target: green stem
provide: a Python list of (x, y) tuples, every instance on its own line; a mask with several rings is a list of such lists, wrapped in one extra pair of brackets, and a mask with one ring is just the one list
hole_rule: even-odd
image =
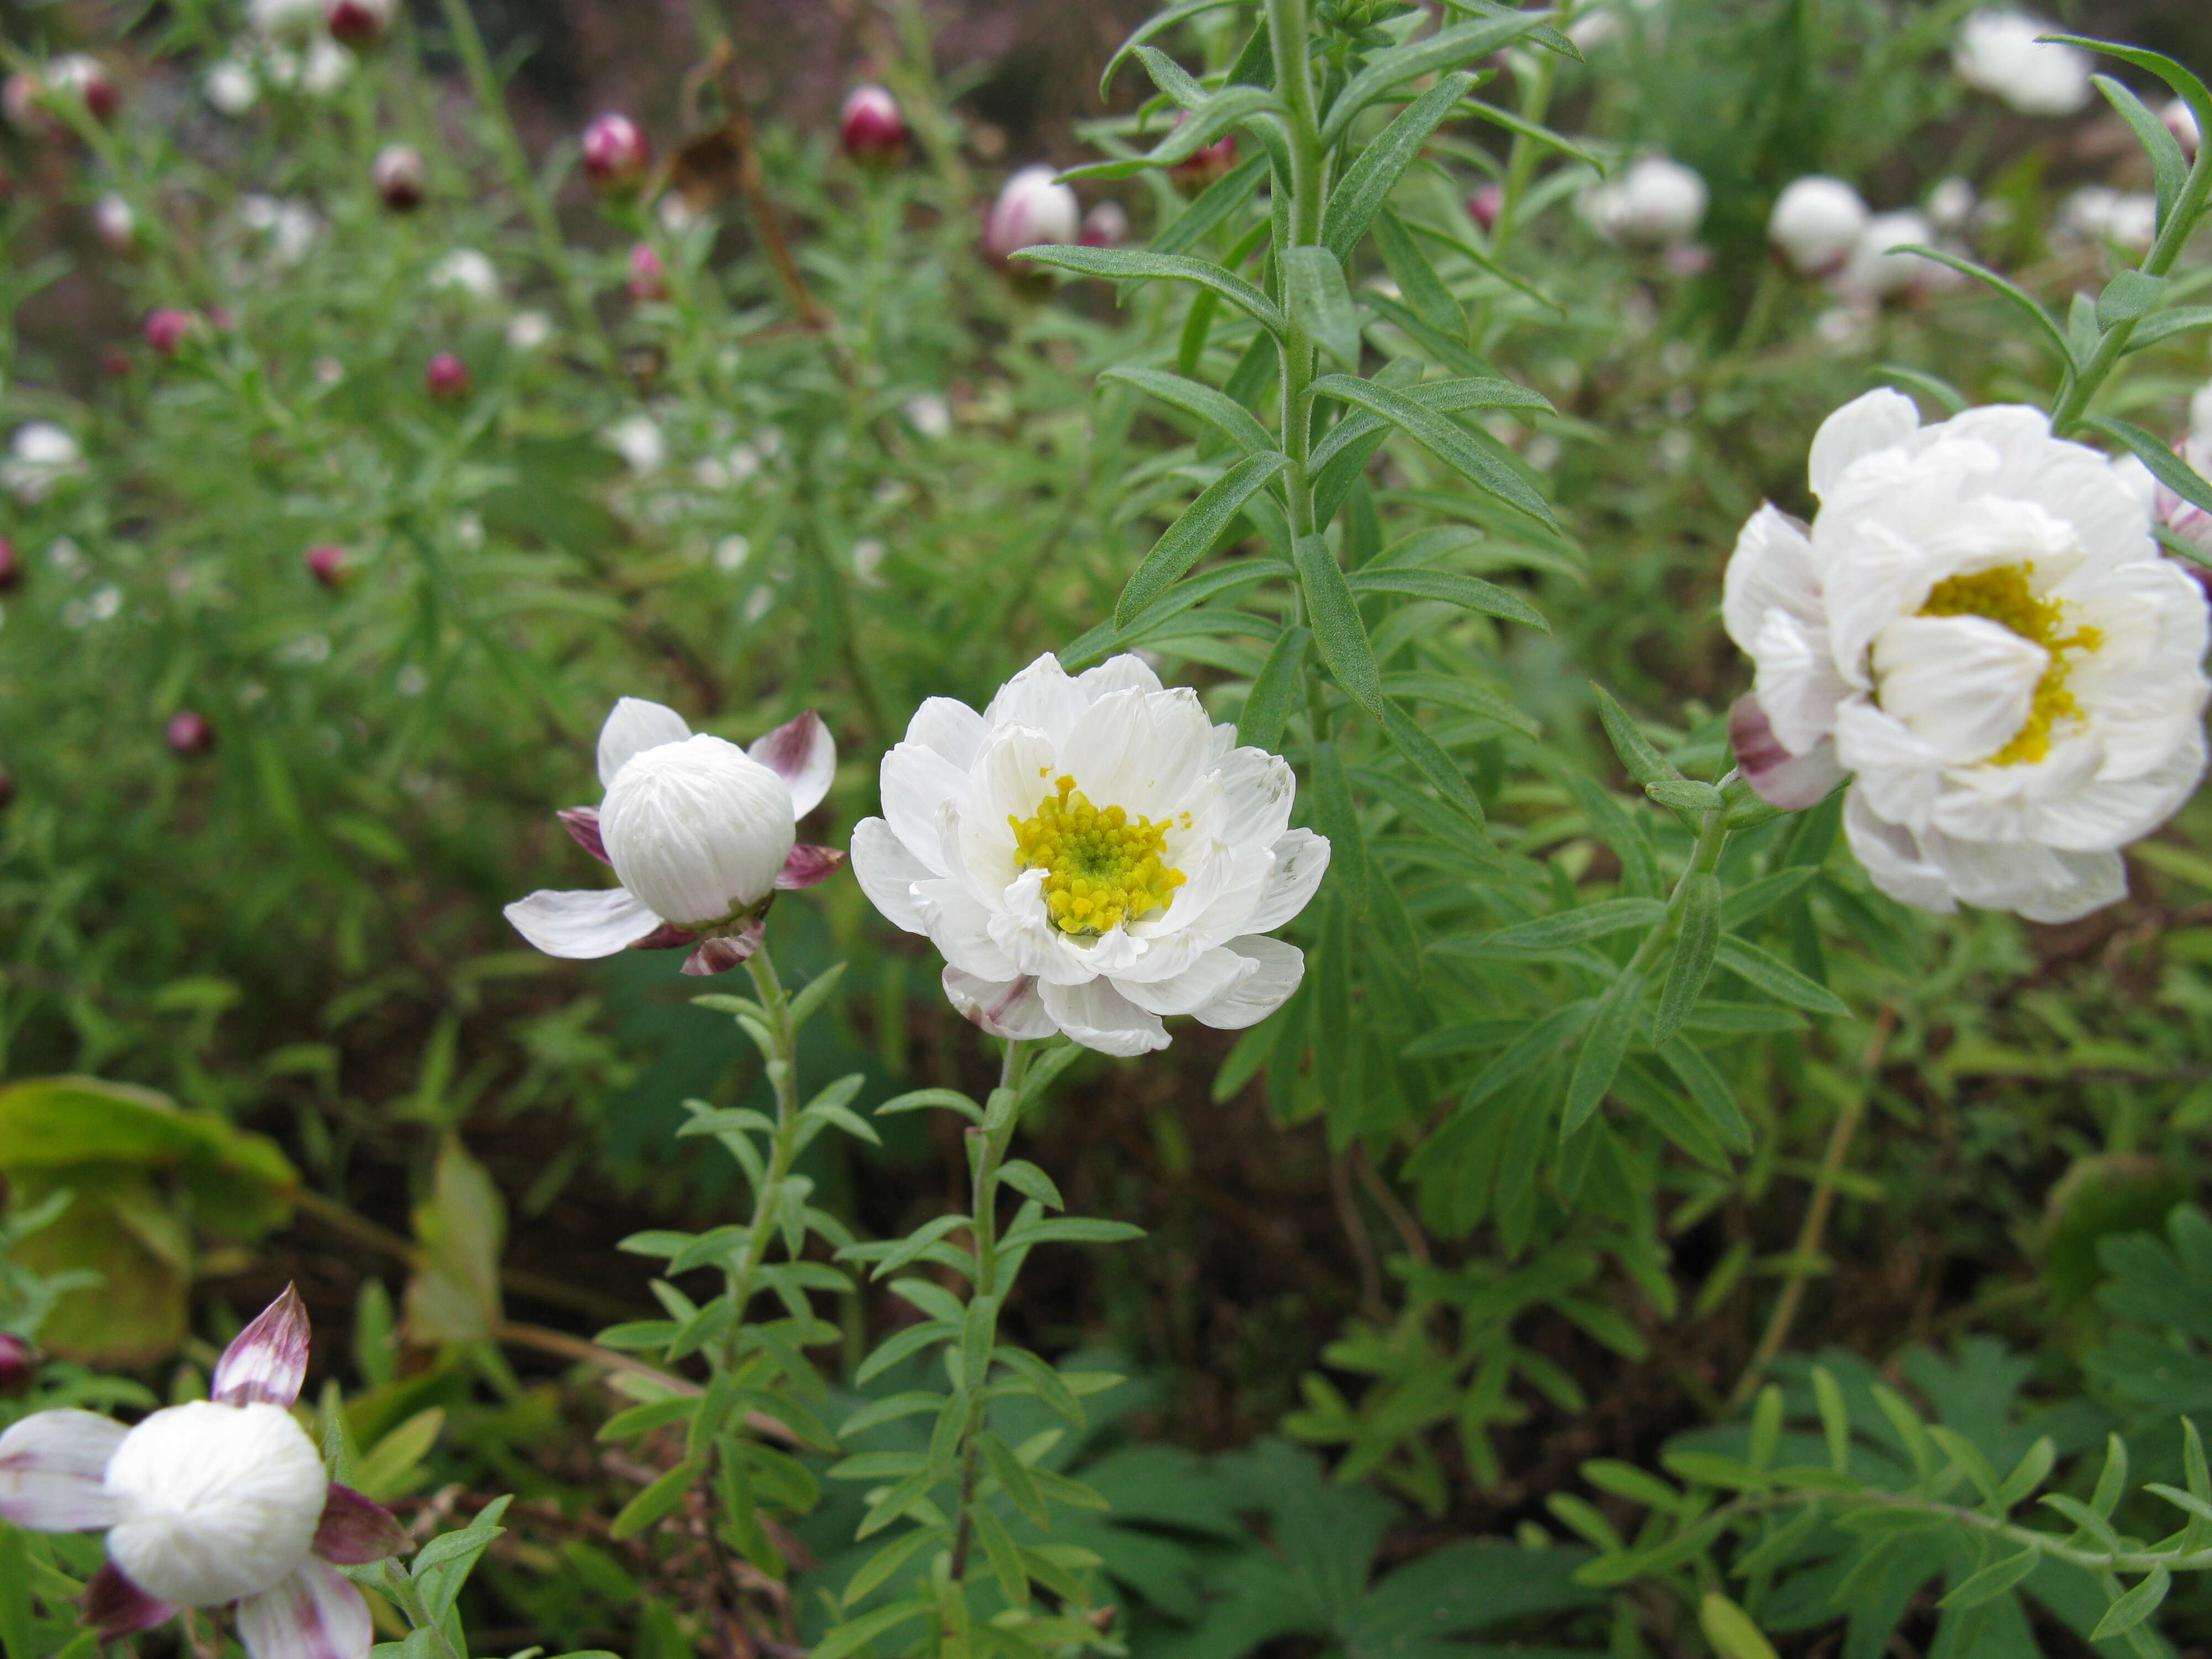
[(775, 1128), (770, 1141), (770, 1158), (755, 1201), (744, 1253), (726, 1275), (726, 1292), (737, 1312), (721, 1340), (721, 1370), (734, 1366), (743, 1318), (781, 1212), (782, 1187), (796, 1158), (799, 1106), (796, 1038), (788, 1001), (765, 943), (747, 960), (746, 966), (765, 1015), (775, 1054), (766, 1064), (775, 1099)]
[[(1492, 232), (1491, 248), (1493, 258), (1503, 261), (1516, 228), (1520, 204), (1528, 187), (1540, 158), (1540, 146), (1524, 132), (1516, 132), (1509, 150), (1498, 215)], [(1543, 125), (1556, 83), (1560, 58), (1550, 52), (1535, 52), (1535, 65), (1524, 90), (1518, 114), (1530, 127)], [(1557, 23), (1563, 29), (1570, 20), (1571, 11), (1564, 8)]]
[(394, 1560), (387, 1559), (383, 1565), (383, 1575), (375, 1587), (398, 1607), (414, 1629), (428, 1632), (440, 1659), (466, 1659), (454, 1646), (441, 1621), (432, 1619), (412, 1578)]
[(1624, 971), (1643, 973), (1652, 968), (1678, 930), (1692, 877), (1715, 870), (1729, 837), (1725, 808), (1716, 807), (1705, 812), (1692, 857), (1668, 899), (1667, 920), (1652, 928)]
[[(1277, 91), (1284, 104), (1291, 166), (1290, 237), (1294, 247), (1319, 243), (1327, 161), (1321, 143), (1307, 46), (1308, 29), (1304, 0), (1267, 0)], [(1314, 374), (1316, 348), (1293, 312), (1280, 348), (1280, 422), (1284, 452), (1291, 462), (1285, 478), (1290, 528), (1294, 538), (1316, 534), (1318, 530), (1308, 467), (1311, 420), (1307, 392)], [(1276, 249), (1277, 270), (1281, 271), (1287, 249)]]
[(467, 0), (442, 0), (443, 15), (474, 94), (488, 124), (490, 143), (539, 241), (540, 256), (562, 295), (574, 326), (605, 363), (614, 361), (613, 347), (571, 258), (552, 205), (526, 154)]

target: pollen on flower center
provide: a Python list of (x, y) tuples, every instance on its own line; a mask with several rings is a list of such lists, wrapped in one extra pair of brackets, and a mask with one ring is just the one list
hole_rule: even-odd
[(2104, 643), (2102, 631), (2086, 623), (2066, 632), (2065, 605), (2056, 598), (2035, 595), (2031, 585), (2033, 564), (2022, 562), (1948, 579), (1935, 585), (1918, 615), (1933, 617), (1972, 616), (1992, 621), (2046, 649), (2050, 662), (2036, 685), (2027, 718), (2012, 738), (1983, 763), (2000, 765), (2040, 762), (2049, 756), (2054, 726), (2062, 720), (2081, 719), (2081, 710), (2068, 684), (2073, 663), (2069, 652), (2094, 653)]
[(1164, 862), (1167, 825), (1139, 816), (1133, 822), (1121, 806), (1096, 807), (1076, 788), (1073, 776), (1063, 775), (1027, 821), (1007, 817), (1015, 836), (1017, 866), (1044, 870), (1043, 893), (1054, 926), (1066, 934), (1094, 938), (1122, 921), (1133, 921), (1169, 907), (1186, 876)]

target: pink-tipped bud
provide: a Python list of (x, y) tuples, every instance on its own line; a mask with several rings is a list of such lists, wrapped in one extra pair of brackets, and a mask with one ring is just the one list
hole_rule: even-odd
[(431, 397), (443, 400), (453, 400), (465, 396), (471, 390), (472, 380), (468, 368), (459, 356), (449, 351), (440, 351), (430, 359), (425, 368), (425, 386)]
[(35, 1379), (39, 1363), (38, 1355), (27, 1342), (11, 1334), (0, 1331), (0, 1395), (16, 1395), (24, 1392)]
[(610, 112), (595, 118), (586, 128), (581, 143), (582, 168), (594, 187), (605, 192), (635, 189), (643, 179), (652, 163), (652, 148), (641, 130), (628, 116)]
[(396, 9), (392, 0), (329, 0), (325, 9), (325, 26), (332, 38), (358, 52), (380, 43), (392, 27)]
[(324, 544), (309, 547), (304, 556), (305, 566), (315, 580), (326, 588), (336, 590), (343, 586), (349, 574), (349, 566), (344, 548), (334, 544)]
[(180, 757), (192, 757), (207, 753), (214, 748), (216, 739), (213, 727), (204, 716), (193, 710), (180, 710), (170, 718), (165, 729), (165, 741), (172, 752)]
[[(1200, 149), (1167, 170), (1170, 181), (1177, 191), (1187, 197), (1194, 197), (1234, 169), (1237, 158), (1237, 145), (1234, 134), (1229, 134)], [(1187, 112), (1178, 118), (1176, 125), (1179, 127), (1189, 118)]]
[(165, 358), (173, 356), (198, 325), (198, 319), (191, 312), (175, 307), (161, 307), (149, 312), (144, 325), (144, 336), (148, 345), (156, 355)]
[(669, 296), (664, 264), (655, 250), (647, 244), (641, 242), (633, 246), (629, 257), (629, 276), (626, 284), (627, 292), (633, 300), (641, 301), (665, 301)]
[(1488, 183), (1478, 187), (1468, 195), (1466, 203), (1467, 211), (1475, 224), (1486, 232), (1494, 228), (1502, 214), (1504, 200), (1504, 188), (1497, 183)]
[(1040, 163), (1019, 170), (1008, 179), (987, 217), (984, 238), (986, 249), (994, 258), (1006, 261), (1014, 252), (1034, 246), (1074, 243), (1080, 232), (1080, 207), (1072, 189), (1056, 180), (1056, 169)]
[(0, 535), (0, 592), (13, 591), (21, 582), (23, 568), (21, 556), (15, 545), (10, 538)]
[(908, 134), (899, 106), (890, 93), (878, 85), (865, 84), (854, 89), (843, 104), (841, 116), (840, 148), (848, 157), (864, 166), (885, 167), (896, 165), (904, 158)]
[(71, 94), (82, 99), (88, 113), (103, 123), (112, 119), (121, 106), (121, 88), (100, 61), (86, 53), (70, 53), (52, 60), (47, 66), (44, 88), (52, 93)]
[(1127, 214), (1119, 203), (1109, 200), (1096, 204), (1083, 219), (1079, 243), (1085, 246), (1108, 248), (1118, 246), (1127, 239), (1130, 225)]
[(428, 167), (422, 155), (413, 147), (392, 143), (381, 149), (372, 161), (372, 185), (385, 206), (396, 212), (410, 212), (422, 205), (428, 189)]

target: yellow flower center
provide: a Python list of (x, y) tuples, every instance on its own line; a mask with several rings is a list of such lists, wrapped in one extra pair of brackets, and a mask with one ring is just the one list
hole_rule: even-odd
[(2055, 598), (2037, 596), (2030, 586), (2033, 564), (2022, 562), (1937, 582), (1918, 614), (1928, 617), (1976, 616), (1991, 621), (2044, 647), (2051, 659), (2033, 692), (2028, 716), (2011, 741), (1987, 758), (1985, 763), (2001, 765), (2039, 762), (2048, 757), (2057, 723), (2082, 717), (2079, 704), (2068, 685), (2072, 663), (2068, 652), (2093, 653), (2104, 643), (2101, 630), (2085, 623), (2066, 633), (2065, 605)]
[(1007, 817), (1015, 835), (1017, 866), (1046, 871), (1042, 890), (1054, 926), (1066, 934), (1094, 938), (1116, 925), (1166, 909), (1186, 878), (1182, 871), (1167, 866), (1164, 857), (1168, 825), (1139, 817), (1133, 822), (1119, 805), (1096, 808), (1075, 787), (1075, 779), (1063, 775), (1027, 821)]

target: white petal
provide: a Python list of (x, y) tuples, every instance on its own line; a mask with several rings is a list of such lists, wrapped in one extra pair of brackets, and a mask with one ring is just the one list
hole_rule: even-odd
[(606, 890), (571, 891), (539, 890), (505, 907), (503, 914), (531, 945), (550, 955), (569, 959), (592, 959), (613, 955), (655, 930), (662, 920), (622, 887)]
[(884, 819), (910, 854), (939, 874), (945, 873), (939, 850), (940, 811), (946, 803), (963, 801), (969, 787), (967, 769), (955, 765), (936, 749), (913, 742), (901, 742), (885, 755), (880, 765), (879, 785)]
[(1225, 947), (1216, 947), (1200, 955), (1182, 971), (1169, 976), (1139, 982), (1116, 977), (1115, 988), (1134, 1006), (1160, 1016), (1184, 1015), (1224, 1001), (1258, 971), (1259, 963)]
[(1769, 504), (1764, 504), (1744, 526), (1724, 573), (1723, 610), (1724, 624), (1731, 640), (1747, 654), (1756, 656), (1761, 628), (1769, 612), (1779, 609), (1810, 625), (1819, 625), (1824, 615), (1820, 587), (1812, 563), (1811, 545), (1804, 526)]
[(1164, 689), (1158, 675), (1140, 657), (1127, 653), (1111, 658), (1077, 677), (1076, 683), (1089, 700), (1094, 702), (1112, 690), (1132, 689), (1146, 693), (1158, 693)]
[(1835, 732), (1835, 757), (1846, 771), (1855, 774), (1854, 797), (1865, 794), (1868, 805), (1886, 820), (1925, 829), (1945, 779), (1941, 757), (1867, 698), (1856, 697), (1845, 703), (1838, 713)]
[(1869, 803), (1863, 787), (1855, 786), (1846, 798), (1844, 822), (1848, 841), (1875, 886), (1895, 901), (1916, 908), (1943, 915), (1954, 913), (1957, 899), (1941, 866), (1924, 854), (1916, 836), (1905, 826), (1881, 817)]
[(1779, 741), (1756, 695), (1747, 695), (1740, 698), (1731, 709), (1729, 725), (1730, 745), (1744, 776), (1761, 801), (1786, 811), (1802, 811), (1823, 800), (1847, 775), (1837, 760), (1832, 740), (1825, 738), (1802, 755), (1794, 755)]
[(1778, 742), (1793, 754), (1804, 754), (1826, 738), (1833, 727), (1838, 707), (1852, 694), (1852, 687), (1837, 670), (1825, 623), (1808, 623), (1784, 610), (1769, 611), (1751, 650), (1755, 661), (1754, 690)]
[(884, 818), (869, 817), (854, 826), (850, 849), (853, 871), (868, 899), (885, 918), (904, 931), (919, 934), (926, 931), (912, 890), (915, 884), (933, 878), (936, 873), (909, 852)]
[(1822, 424), (1813, 441), (1808, 462), (1809, 482), (1814, 494), (1825, 500), (1852, 465), (1869, 455), (1904, 443), (1920, 427), (1917, 409), (1909, 396), (1883, 387), (1869, 392), (1834, 411)]
[(1940, 859), (1951, 887), (1962, 902), (1984, 908), (2013, 911), (2031, 921), (2049, 923), (2073, 921), (2119, 900), (2126, 895), (2124, 865), (2118, 852), (2065, 852), (2032, 844), (1963, 841), (1946, 837), (1937, 839), (1930, 850)]
[(790, 791), (781, 775), (726, 739), (702, 734), (641, 752), (627, 762), (599, 808), (599, 828), (608, 860), (624, 887), (663, 919), (696, 929), (715, 923), (769, 896), (794, 842)]
[(1262, 750), (1248, 746), (1233, 750), (1214, 764), (1223, 794), (1224, 811), (1215, 833), (1233, 849), (1255, 849), (1272, 846), (1286, 830), (1296, 791), (1295, 775), (1285, 761)]
[(1157, 823), (1169, 820), (1186, 807), (1200, 773), (1210, 763), (1213, 731), (1195, 692), (1187, 688), (1152, 694), (1128, 688), (1110, 692), (1085, 710), (1060, 746), (1061, 763), (1091, 801), (1101, 809), (1118, 805), (1133, 818), (1143, 815)]
[(914, 888), (915, 905), (928, 937), (947, 962), (982, 980), (1009, 981), (1025, 972), (994, 940), (994, 923), (1002, 919), (995, 916), (955, 880), (939, 878), (919, 882)]
[(746, 749), (749, 757), (781, 776), (791, 795), (794, 821), (812, 810), (825, 797), (836, 773), (836, 746), (833, 736), (817, 714), (810, 709), (786, 725), (762, 736)]
[(1273, 938), (1255, 935), (1233, 939), (1226, 948), (1257, 963), (1255, 974), (1241, 982), (1223, 1001), (1194, 1011), (1200, 1022), (1215, 1029), (1237, 1030), (1254, 1025), (1279, 1007), (1297, 989), (1304, 975), (1303, 953), (1296, 947)]
[(1058, 1031), (1039, 996), (1035, 981), (1025, 978), (998, 983), (982, 980), (949, 965), (942, 971), (941, 984), (956, 1011), (986, 1031), (1005, 1038), (1026, 1041), (1042, 1040)]
[(251, 1659), (366, 1659), (374, 1641), (372, 1621), (361, 1591), (335, 1567), (311, 1556), (291, 1577), (264, 1593), (241, 1600), (235, 1608), (240, 1637)]
[(1006, 682), (982, 714), (988, 728), (1017, 724), (1043, 732), (1057, 744), (1073, 727), (1091, 701), (1076, 680), (1068, 677), (1054, 656), (1044, 653)]
[(971, 764), (988, 729), (982, 717), (966, 704), (951, 698), (938, 696), (926, 699), (916, 710), (905, 733), (905, 742), (933, 750), (963, 773)]
[(1255, 934), (1269, 931), (1293, 919), (1310, 901), (1326, 872), (1332, 853), (1328, 839), (1309, 829), (1294, 829), (1278, 840), (1272, 849), (1275, 864), (1263, 884), (1256, 906), (1243, 924), (1245, 932)]
[(1984, 486), (1989, 495), (2032, 502), (2069, 526), (2075, 547), (2094, 563), (2110, 566), (2157, 557), (2148, 506), (2112, 470), (2107, 457), (2088, 447), (2053, 438), (2045, 412), (2026, 405), (1992, 405), (1971, 410), (1936, 429), (1986, 446), (1999, 456), (1999, 467)]
[(619, 700), (604, 724), (598, 743), (597, 768), (603, 787), (611, 787), (622, 766), (635, 755), (648, 748), (682, 741), (692, 734), (687, 723), (672, 708), (647, 700), (626, 697)]
[(1094, 979), (1077, 986), (1041, 985), (1037, 992), (1054, 1024), (1074, 1042), (1099, 1052), (1121, 1056), (1132, 1056), (1164, 1048), (1170, 1040), (1158, 1018), (1127, 1000), (1108, 980)]
[(0, 1436), (0, 1518), (36, 1531), (64, 1531), (99, 1528), (111, 1524), (117, 1516), (114, 1501), (100, 1483), (107, 1464), (127, 1432), (122, 1425), (86, 1411), (64, 1409), (37, 1413), (17, 1422)]
[(1875, 638), (1871, 658), (1881, 708), (1951, 765), (1980, 763), (2006, 747), (2027, 723), (2038, 684), (2051, 662), (2045, 647), (1994, 621), (1977, 616), (1928, 617), (1915, 615), (1897, 618)]

